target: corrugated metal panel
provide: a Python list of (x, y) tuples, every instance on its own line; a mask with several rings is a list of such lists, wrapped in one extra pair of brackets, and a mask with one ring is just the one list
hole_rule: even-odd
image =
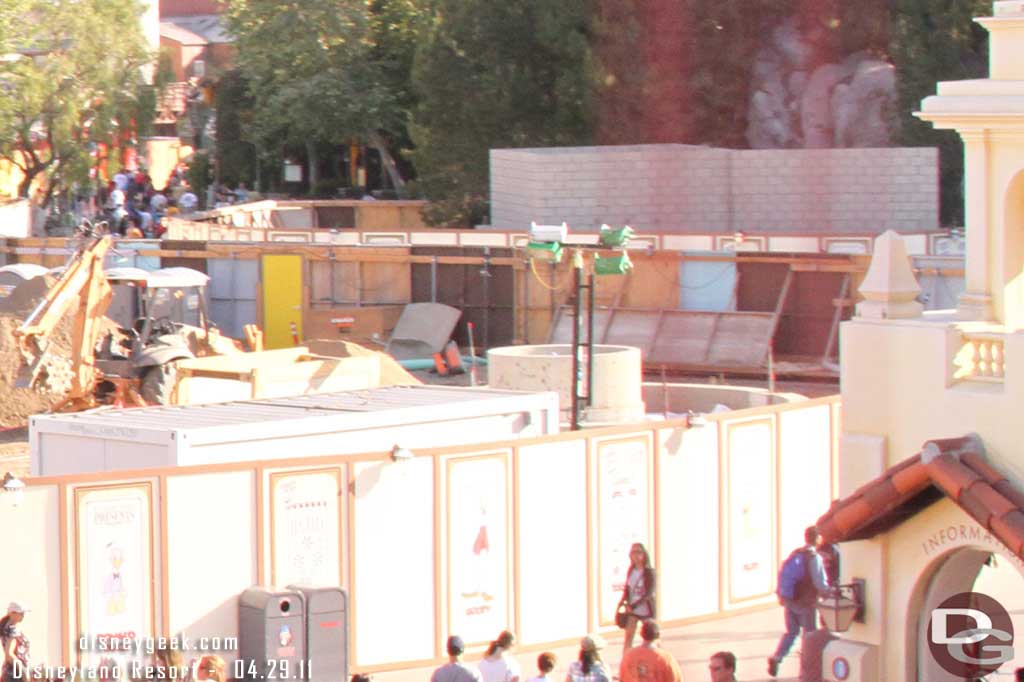
[(231, 259), (211, 259), (207, 261), (211, 279), (208, 291), (211, 318), (224, 334), (237, 339), (244, 338), (243, 326), (257, 321), (257, 296), (259, 277), (259, 263), (255, 260)]
[(362, 413), (435, 406), (457, 403), (481, 403), (481, 411), (486, 411), (486, 400), (522, 395), (522, 393), (473, 388), (441, 388), (425, 386), (396, 386), (357, 391), (309, 395), (262, 400), (200, 405), (108, 410), (73, 414), (51, 415), (38, 418), (42, 420), (97, 426), (133, 427), (160, 430), (188, 430), (319, 417), (336, 416), (340, 413)]

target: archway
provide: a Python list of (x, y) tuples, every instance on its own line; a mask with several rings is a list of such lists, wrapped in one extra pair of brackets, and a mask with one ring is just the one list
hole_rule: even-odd
[[(962, 592), (979, 592), (995, 599), (1007, 609), (1013, 622), (1016, 642), (1024, 642), (1024, 575), (1017, 564), (1004, 554), (993, 552), (991, 547), (965, 546), (951, 551), (935, 559), (920, 576), (908, 606), (908, 613), (918, 616), (907, 621), (907, 679), (931, 682), (963, 682), (963, 677), (952, 675), (938, 665), (930, 652), (928, 642), (928, 626), (932, 611), (948, 598)], [(1015, 658), (1003, 664), (996, 674), (1003, 679), (1012, 679), (1012, 671), (1024, 665), (1024, 647), (1017, 645)]]

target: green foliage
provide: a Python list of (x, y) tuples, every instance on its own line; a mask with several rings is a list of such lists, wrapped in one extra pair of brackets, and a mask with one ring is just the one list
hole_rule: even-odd
[(488, 191), (488, 152), (491, 148), (586, 144), (591, 138), (589, 103), (593, 74), (588, 37), (588, 20), (594, 9), (590, 0), (568, 0), (556, 3), (530, 2), (499, 3), (488, 0), (433, 0), (429, 23), (417, 47), (412, 78), (419, 100), (411, 130), (416, 147), (413, 156), (421, 188), (435, 204), (425, 217), (432, 222), (466, 226), (486, 219), (485, 210)]
[(310, 195), (317, 198), (330, 199), (334, 199), (338, 198), (338, 191), (340, 186), (340, 182), (339, 178), (334, 177), (330, 178), (322, 178), (311, 188)]
[(134, 0), (5, 0), (0, 11), (0, 55), (20, 54), (20, 58), (0, 61), (0, 87), (6, 91), (0, 99), (0, 156), (18, 167), (25, 175), (18, 194), (26, 197), (34, 179), (45, 178), (43, 189), (48, 198), (54, 191), (88, 179), (90, 144), (118, 142), (129, 132), (146, 129), (154, 115), (155, 91), (144, 82), (142, 67), (150, 62), (141, 28), (142, 5)]
[(410, 116), (418, 101), (412, 81), (412, 73), (416, 48), (420, 37), (427, 26), (428, 14), (423, 0), (368, 0), (372, 41), (371, 58), (378, 68), (382, 79), (382, 84), (390, 94), (395, 108), (395, 114), (386, 126), (378, 125), (377, 130), (381, 132), (404, 180), (408, 181), (415, 173), (409, 158), (413, 144), (409, 128)]
[(208, 189), (212, 180), (211, 175), (211, 170), (212, 166), (208, 150), (201, 150), (194, 153), (192, 157), (186, 174), (188, 182), (193, 192), (199, 199), (201, 204), (205, 202)]
[(251, 122), (254, 141), (265, 148), (280, 149), (287, 145), (302, 146), (321, 143), (337, 144), (355, 136), (361, 136), (369, 127), (389, 127), (395, 115), (391, 95), (385, 87), (379, 67), (371, 58), (370, 19), (366, 4), (358, 0), (305, 0), (300, 3), (275, 0), (229, 0), (226, 16), (230, 29), (236, 37), (237, 63), (255, 103)]
[(989, 15), (992, 4), (987, 0), (895, 0), (893, 8), (892, 37), (892, 58), (898, 72), (899, 110), (901, 115), (900, 144), (912, 146), (938, 146), (940, 155), (941, 220), (944, 225), (963, 226), (963, 152), (961, 140), (954, 131), (937, 130), (911, 115), (919, 109), (922, 98), (935, 93), (936, 82), (984, 77), (987, 71), (987, 33), (973, 21), (973, 17)]
[(236, 70), (223, 75), (218, 83), (215, 100), (217, 139), (216, 152), (219, 166), (221, 182), (233, 187), (239, 182), (244, 182), (252, 188), (254, 181), (254, 171), (258, 164), (257, 149), (246, 133), (251, 129), (254, 108), (246, 83), (241, 73)]
[(776, 0), (724, 0), (712, 3), (701, 0), (687, 0), (693, 18), (692, 31), (694, 64), (691, 83), (693, 109), (694, 141), (716, 146), (741, 148), (746, 146), (745, 135), (752, 74), (756, 53), (762, 46), (766, 34), (785, 19), (793, 9), (793, 3)]

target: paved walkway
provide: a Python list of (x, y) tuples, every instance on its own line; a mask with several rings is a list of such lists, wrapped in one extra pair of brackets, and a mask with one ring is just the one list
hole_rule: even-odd
[[(783, 628), (783, 613), (781, 607), (768, 607), (754, 612), (665, 630), (662, 634), (663, 645), (679, 660), (685, 682), (704, 682), (709, 679), (708, 658), (713, 653), (722, 650), (731, 650), (736, 654), (738, 661), (737, 679), (743, 682), (763, 682), (770, 679), (766, 673), (767, 656), (774, 651)], [(428, 682), (433, 668), (419, 668), (373, 674), (373, 682)], [(796, 682), (799, 668), (799, 642), (780, 667), (779, 682)], [(552, 649), (559, 659), (553, 678), (559, 682), (564, 680), (569, 663), (578, 655), (578, 648), (574, 646)], [(608, 644), (604, 657), (616, 676), (621, 656), (622, 634), (607, 634)], [(515, 655), (523, 668), (524, 680), (536, 674), (536, 657), (540, 650), (532, 648), (525, 650), (514, 650)], [(481, 657), (477, 655), (466, 658), (472, 664)]]

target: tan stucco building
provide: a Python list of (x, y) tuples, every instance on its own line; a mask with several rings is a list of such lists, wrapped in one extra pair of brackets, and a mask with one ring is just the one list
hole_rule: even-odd
[[(976, 20), (990, 32), (990, 79), (939, 83), (937, 95), (925, 99), (919, 116), (940, 128), (957, 130), (965, 144), (967, 250), (966, 289), (957, 310), (923, 314), (914, 299), (918, 291), (898, 237), (882, 235), (871, 270), (861, 290), (866, 300), (842, 330), (842, 453), (839, 468), (839, 499), (818, 524), (826, 538), (844, 543), (843, 581), (862, 578), (867, 582), (864, 623), (856, 624), (825, 652), (825, 680), (961, 680), (939, 666), (929, 647), (928, 628), (934, 608), (955, 593), (988, 591), (1011, 612), (1020, 608), (1016, 595), (1024, 592), (1022, 553), (1024, 541), (1024, 424), (1019, 416), (1024, 393), (1024, 265), (1024, 1), (995, 1), (993, 16)], [(1009, 675), (1021, 662), (1009, 659), (998, 672)], [(840, 657), (846, 665), (829, 668)]]

